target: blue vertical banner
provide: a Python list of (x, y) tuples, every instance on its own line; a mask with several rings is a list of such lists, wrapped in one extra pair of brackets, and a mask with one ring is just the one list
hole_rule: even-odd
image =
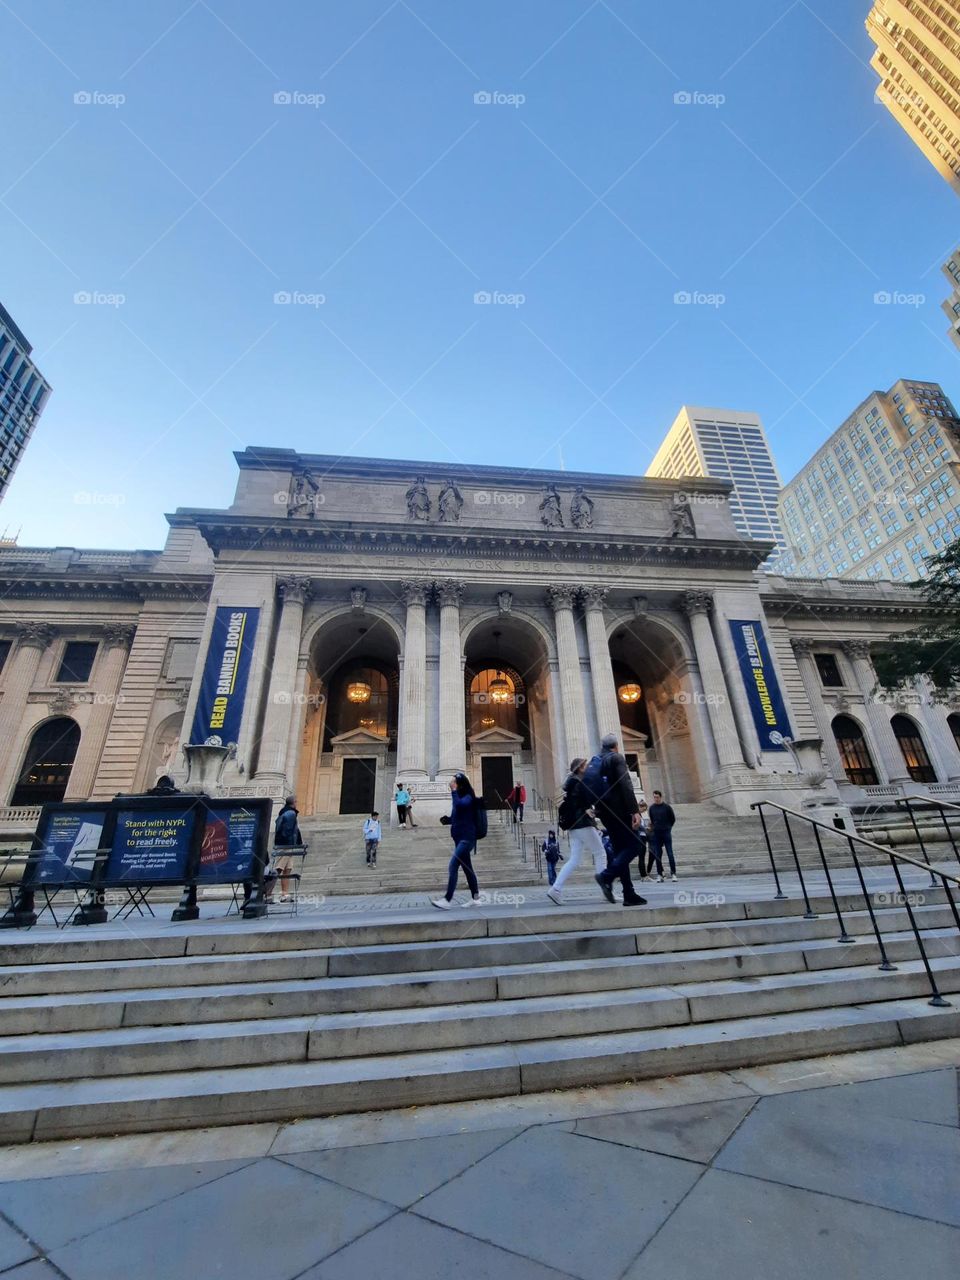
[(747, 694), (760, 744), (762, 750), (786, 750), (782, 743), (771, 741), (771, 734), (778, 733), (784, 737), (793, 737), (777, 676), (772, 664), (762, 625), (759, 621), (730, 620), (729, 624), (733, 638), (739, 668)]
[(196, 709), (191, 739), (195, 743), (202, 743), (211, 736), (218, 736), (224, 744), (238, 741), (244, 701), (260, 610), (255, 607), (222, 606), (217, 609), (204, 667), (201, 687)]

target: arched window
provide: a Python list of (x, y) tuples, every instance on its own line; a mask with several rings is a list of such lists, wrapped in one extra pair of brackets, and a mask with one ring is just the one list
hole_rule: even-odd
[(891, 724), (912, 781), (923, 783), (936, 782), (937, 778), (926, 750), (917, 724), (907, 716), (899, 714), (892, 718)]
[(486, 666), (472, 674), (468, 668), (467, 709), (467, 732), (468, 738), (495, 727), (522, 735), (526, 747), (528, 734), (524, 686), (519, 674), (512, 668)]
[(331, 737), (355, 730), (362, 729), (392, 740), (396, 730), (396, 698), (386, 671), (369, 660), (346, 665), (335, 675), (330, 684), (328, 713), (326, 720), (326, 750), (330, 750), (329, 741)]
[(832, 721), (832, 729), (847, 779), (850, 783), (862, 786), (877, 785), (878, 779), (862, 729), (852, 718), (840, 714)]
[(38, 805), (62, 800), (68, 784), (80, 739), (80, 728), (70, 717), (58, 717), (42, 724), (35, 730), (26, 753), (22, 770), (10, 801), (11, 805)]
[(948, 723), (953, 735), (958, 750), (960, 750), (960, 714), (955, 713), (948, 715)]

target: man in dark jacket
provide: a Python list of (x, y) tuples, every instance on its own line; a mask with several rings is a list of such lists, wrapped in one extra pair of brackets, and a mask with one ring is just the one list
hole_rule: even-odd
[(601, 766), (604, 782), (603, 789), (595, 805), (596, 812), (610, 836), (614, 855), (607, 870), (597, 875), (596, 880), (608, 901), (614, 901), (611, 885), (616, 878), (620, 880), (623, 891), (623, 906), (642, 905), (647, 901), (637, 894), (630, 876), (629, 864), (632, 859), (642, 855), (642, 846), (638, 833), (640, 822), (639, 806), (633, 787), (625, 758), (618, 750), (618, 740), (616, 734), (607, 734), (601, 741)]
[(663, 881), (662, 853), (666, 849), (672, 880), (677, 881), (676, 868), (672, 844), (672, 829), (676, 820), (675, 812), (669, 804), (664, 802), (662, 792), (653, 791), (653, 802), (648, 811), (650, 826), (649, 846), (650, 852), (648, 875), (651, 871), (655, 860), (657, 868), (659, 882)]

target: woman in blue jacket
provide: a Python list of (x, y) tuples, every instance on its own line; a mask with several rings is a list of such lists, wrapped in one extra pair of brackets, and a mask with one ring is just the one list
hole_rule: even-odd
[(449, 823), (451, 836), (455, 844), (454, 852), (449, 864), (448, 882), (445, 896), (432, 900), (432, 905), (443, 910), (451, 909), (460, 869), (463, 869), (471, 895), (470, 904), (480, 905), (479, 887), (472, 863), (472, 856), (477, 842), (477, 798), (471, 785), (464, 773), (457, 773), (450, 783), (452, 806), (450, 816), (440, 819), (444, 824)]

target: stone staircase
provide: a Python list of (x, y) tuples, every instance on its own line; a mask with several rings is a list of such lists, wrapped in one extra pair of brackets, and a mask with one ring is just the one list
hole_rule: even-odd
[[(303, 893), (327, 896), (400, 891), (439, 892), (445, 884), (446, 868), (453, 848), (448, 829), (437, 823), (422, 823), (413, 831), (385, 827), (376, 869), (366, 869), (361, 818), (337, 815), (302, 819), (301, 829), (310, 851), (304, 868)], [(769, 873), (770, 864), (758, 816), (736, 817), (712, 802), (678, 805), (674, 844), (681, 876)], [(528, 842), (528, 859), (525, 864), (513, 840), (511, 824), (501, 824), (499, 812), (490, 812), (489, 836), (481, 843), (474, 861), (482, 888), (522, 886), (545, 882), (545, 875), (538, 875), (532, 847)], [(779, 867), (784, 872), (794, 867), (782, 820), (770, 814), (767, 819)], [(821, 863), (807, 824), (794, 823), (794, 836), (803, 867), (819, 868)], [(543, 838), (550, 826), (532, 806), (528, 806), (524, 827), (530, 841)], [(574, 874), (572, 884), (586, 884), (592, 879), (592, 868), (583, 863)], [(567, 854), (566, 837), (561, 834), (561, 854)], [(835, 850), (846, 847), (834, 839), (830, 844)], [(867, 853), (862, 861), (876, 861)]]
[[(425, 908), (402, 917), (235, 922), (208, 919), (189, 926), (143, 923), (139, 932), (116, 925), (71, 934), (17, 935), (0, 942), (0, 1142), (11, 1143), (278, 1120), (492, 1097), (723, 1069), (960, 1035), (959, 1007), (933, 1008), (905, 910), (878, 895), (875, 908), (896, 971), (878, 971), (879, 954), (861, 896), (840, 896), (851, 943), (841, 944), (829, 899), (816, 899), (817, 919), (804, 919), (800, 901), (732, 901), (719, 881), (713, 897), (693, 895), (687, 906), (555, 908), (541, 901), (520, 910), (464, 907), (450, 916)], [(941, 892), (926, 890), (915, 909), (942, 990), (960, 992), (960, 938)]]

